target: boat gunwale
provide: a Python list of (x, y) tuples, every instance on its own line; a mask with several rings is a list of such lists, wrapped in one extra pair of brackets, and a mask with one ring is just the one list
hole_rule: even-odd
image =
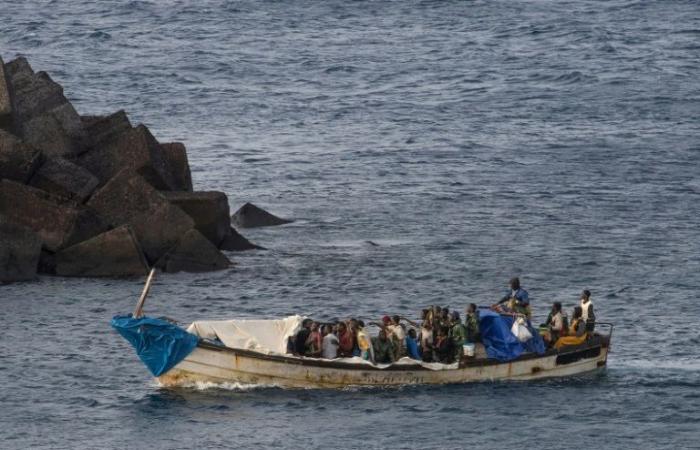
[[(292, 364), (313, 367), (349, 370), (378, 371), (434, 371), (418, 363), (412, 364), (392, 365), (383, 368), (368, 364), (360, 363), (340, 362), (332, 360), (309, 358), (302, 358), (290, 356), (273, 354), (266, 354), (251, 350), (232, 348), (199, 339), (197, 347), (204, 349), (224, 352), (251, 358), (288, 364)], [(527, 353), (509, 361), (500, 361), (493, 359), (478, 359), (462, 361), (457, 369), (442, 369), (446, 370), (457, 370), (476, 367), (482, 367), (503, 364), (508, 364), (563, 355), (571, 355), (597, 348), (607, 348), (608, 343), (604, 336), (597, 335), (595, 339), (591, 339), (580, 345), (566, 347), (562, 350), (550, 349), (541, 355), (534, 353)]]

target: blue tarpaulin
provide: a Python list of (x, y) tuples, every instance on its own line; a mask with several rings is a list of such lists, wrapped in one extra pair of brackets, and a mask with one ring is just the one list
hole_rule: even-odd
[(110, 323), (136, 350), (139, 357), (148, 368), (154, 376), (159, 376), (172, 368), (192, 352), (197, 345), (199, 338), (179, 327), (163, 320), (145, 317), (134, 319), (130, 316), (115, 316)]
[(534, 337), (523, 344), (515, 337), (511, 331), (514, 319), (510, 316), (501, 315), (488, 309), (479, 309), (479, 327), (482, 340), (489, 358), (501, 361), (509, 361), (518, 357), (526, 351), (541, 354), (545, 352), (546, 348), (543, 340), (539, 333), (528, 322), (528, 327)]

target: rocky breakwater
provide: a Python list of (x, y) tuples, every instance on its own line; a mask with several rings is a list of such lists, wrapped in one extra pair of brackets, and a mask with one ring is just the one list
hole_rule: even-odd
[(0, 282), (34, 279), (37, 273), (86, 277), (144, 275), (152, 265), (169, 272), (222, 270), (232, 263), (221, 250), (233, 251), (258, 248), (232, 229), (227, 195), (217, 191), (194, 192), (185, 147), (180, 143), (159, 143), (144, 124), (133, 126), (124, 110), (103, 116), (81, 116), (66, 98), (61, 87), (44, 72), (35, 72), (26, 60), (21, 57), (7, 63), (0, 60)]

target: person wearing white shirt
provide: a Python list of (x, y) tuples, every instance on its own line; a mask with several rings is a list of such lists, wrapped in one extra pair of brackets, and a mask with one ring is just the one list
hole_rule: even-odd
[(590, 333), (594, 332), (595, 322), (595, 315), (593, 309), (593, 304), (590, 298), (591, 292), (587, 289), (582, 291), (580, 302), (580, 305), (582, 309), (582, 318), (585, 322), (586, 326), (586, 331)]
[(333, 359), (337, 358), (337, 353), (339, 345), (339, 341), (337, 337), (332, 332), (332, 327), (329, 325), (325, 325), (323, 328), (322, 353), (322, 357), (326, 359)]

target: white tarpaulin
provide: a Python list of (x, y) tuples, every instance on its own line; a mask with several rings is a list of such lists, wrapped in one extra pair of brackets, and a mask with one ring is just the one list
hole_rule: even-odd
[(187, 328), (188, 332), (205, 339), (213, 339), (218, 338), (226, 347), (258, 351), (262, 353), (286, 354), (288, 337), (295, 335), (299, 330), (304, 317), (296, 315), (277, 320), (248, 320), (244, 319), (220, 321), (195, 321)]

